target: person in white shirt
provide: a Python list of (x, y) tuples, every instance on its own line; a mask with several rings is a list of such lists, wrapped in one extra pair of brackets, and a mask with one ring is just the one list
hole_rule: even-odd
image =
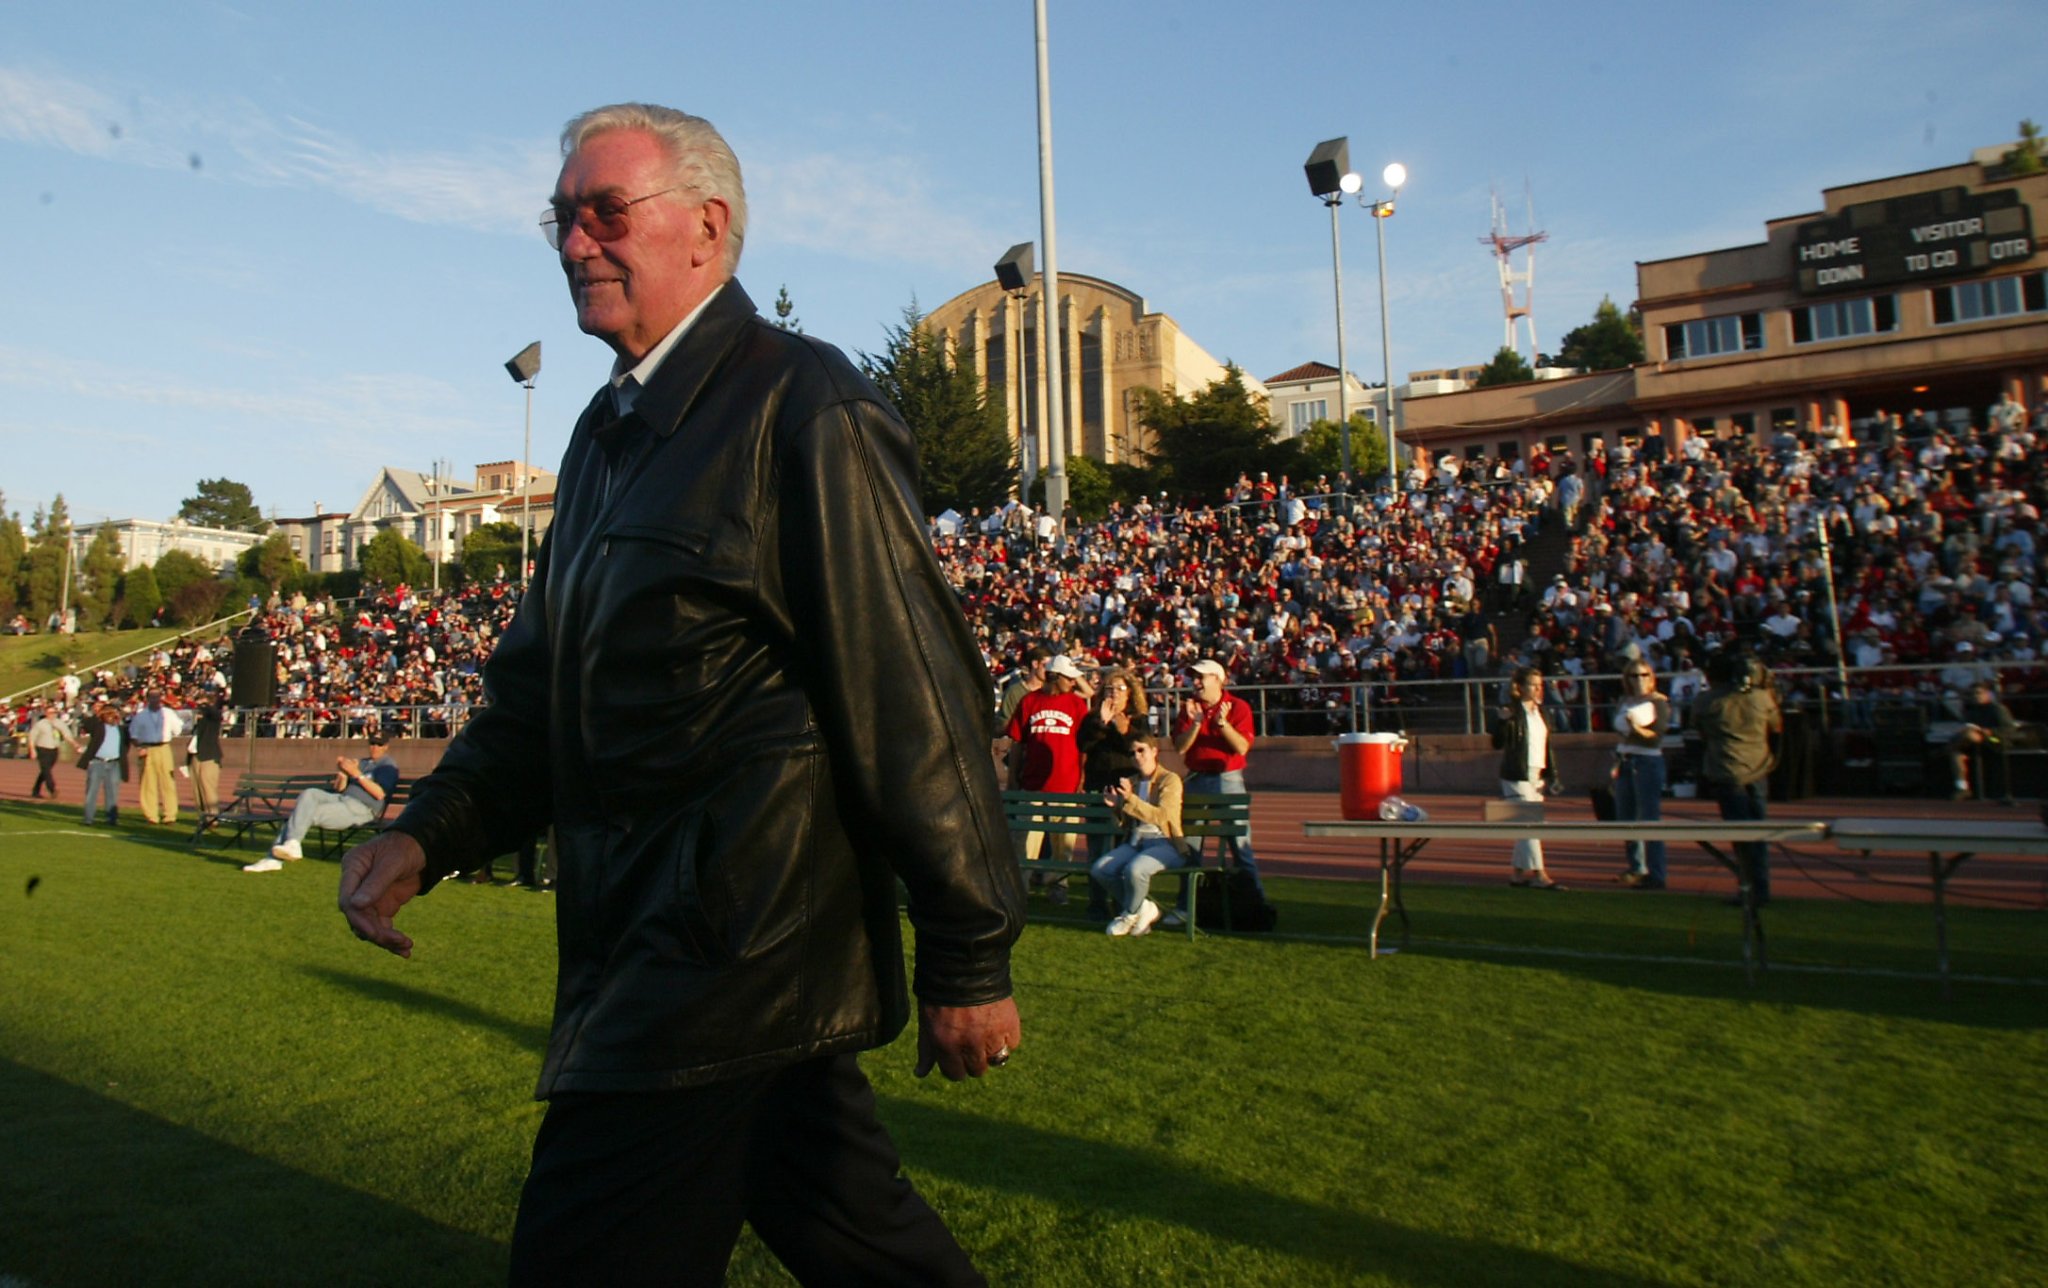
[[(1511, 680), (1509, 703), (1498, 711), (1492, 730), (1492, 744), (1503, 752), (1499, 777), (1504, 798), (1541, 803), (1545, 785), (1554, 779), (1549, 757), (1550, 727), (1542, 711), (1544, 680), (1540, 670), (1532, 666), (1518, 667)], [(1513, 845), (1511, 886), (1553, 890), (1564, 889), (1545, 872), (1540, 839), (1522, 838)]]
[(162, 691), (152, 688), (145, 692), (144, 707), (129, 720), (129, 735), (135, 748), (141, 752), (140, 806), (143, 817), (148, 822), (168, 825), (177, 823), (179, 796), (173, 776), (176, 761), (171, 745), (185, 730), (185, 723), (177, 710), (164, 706)]

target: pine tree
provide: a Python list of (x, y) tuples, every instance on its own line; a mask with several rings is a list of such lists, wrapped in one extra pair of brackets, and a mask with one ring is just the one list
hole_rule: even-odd
[(794, 306), (785, 284), (780, 288), (773, 306), (777, 318), (773, 324), (779, 329), (799, 334), (803, 333), (801, 321), (793, 316)]
[(970, 364), (945, 351), (942, 340), (925, 326), (914, 301), (904, 309), (902, 325), (887, 330), (887, 345), (881, 355), (860, 354), (862, 367), (894, 406), (917, 438), (920, 461), (920, 497), (927, 514), (1000, 505), (1011, 493), (1018, 460), (1002, 410), (991, 403)]

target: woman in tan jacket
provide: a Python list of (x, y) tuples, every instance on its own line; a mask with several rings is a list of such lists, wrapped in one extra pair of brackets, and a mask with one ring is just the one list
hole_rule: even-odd
[(1151, 879), (1160, 871), (1182, 867), (1186, 861), (1181, 812), (1183, 787), (1179, 776), (1158, 766), (1158, 745), (1150, 735), (1139, 735), (1129, 742), (1139, 772), (1135, 778), (1125, 778), (1104, 791), (1104, 799), (1130, 827), (1126, 842), (1096, 860), (1091, 867), (1091, 879), (1104, 887), (1118, 912), (1106, 929), (1110, 936), (1146, 935), (1162, 915), (1157, 905), (1147, 897)]

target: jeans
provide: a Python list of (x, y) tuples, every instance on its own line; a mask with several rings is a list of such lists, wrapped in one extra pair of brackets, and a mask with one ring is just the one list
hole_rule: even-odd
[(1167, 839), (1153, 839), (1140, 844), (1119, 845), (1091, 864), (1090, 877), (1107, 891), (1122, 913), (1133, 914), (1139, 911), (1148, 897), (1150, 881), (1159, 872), (1184, 866), (1186, 861), (1177, 847)]
[(82, 821), (90, 827), (96, 820), (95, 804), (96, 798), (104, 798), (110, 825), (118, 820), (118, 795), (121, 781), (119, 761), (95, 759), (88, 763)]
[(339, 830), (371, 822), (377, 813), (368, 805), (357, 799), (323, 789), (313, 788), (301, 793), (279, 838), (281, 843), (300, 841), (314, 826)]
[[(1225, 771), (1220, 773), (1195, 773), (1187, 777), (1185, 789), (1191, 795), (1247, 794), (1242, 771)], [(1252, 848), (1250, 827), (1248, 820), (1244, 834), (1235, 838), (1219, 838), (1220, 846), (1227, 848), (1236, 865), (1249, 874), (1263, 893)], [(1204, 849), (1204, 838), (1193, 838), (1190, 842), (1190, 858), (1199, 865)]]
[[(1614, 792), (1617, 821), (1661, 821), (1661, 797), (1665, 780), (1665, 765), (1661, 755), (1618, 755)], [(1629, 872), (1645, 876), (1661, 886), (1666, 880), (1666, 847), (1664, 842), (1631, 840), (1625, 843)]]
[[(1723, 819), (1729, 821), (1764, 821), (1766, 817), (1766, 780), (1760, 780), (1744, 786), (1725, 781), (1711, 783)], [(1768, 847), (1762, 842), (1740, 843), (1732, 847), (1739, 861), (1749, 871), (1751, 888), (1756, 903), (1768, 902), (1770, 896), (1770, 881)]]

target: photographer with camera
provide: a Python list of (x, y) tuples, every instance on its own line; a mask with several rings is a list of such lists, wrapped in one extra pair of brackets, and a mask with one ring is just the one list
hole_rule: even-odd
[[(1709, 688), (1695, 700), (1691, 723), (1704, 739), (1701, 781), (1717, 800), (1722, 818), (1728, 821), (1762, 821), (1766, 819), (1767, 779), (1776, 762), (1769, 739), (1782, 729), (1781, 707), (1770, 672), (1752, 657), (1725, 650), (1711, 655), (1706, 666)], [(1769, 848), (1762, 842), (1745, 842), (1732, 847), (1747, 874), (1754, 907), (1770, 902)], [(1740, 907), (1743, 898), (1740, 888), (1729, 902)]]

